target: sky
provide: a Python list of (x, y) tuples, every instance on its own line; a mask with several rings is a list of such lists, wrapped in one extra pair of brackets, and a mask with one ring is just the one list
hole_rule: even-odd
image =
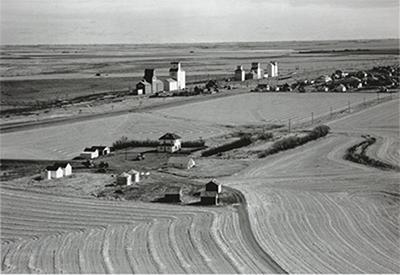
[(400, 1), (396, 0), (0, 0), (0, 44), (111, 44), (134, 43), (182, 43), (205, 42), (265, 41), (318, 40), (399, 38), (399, 11)]

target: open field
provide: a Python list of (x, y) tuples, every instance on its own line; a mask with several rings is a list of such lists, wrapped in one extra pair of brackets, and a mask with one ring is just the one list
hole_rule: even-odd
[[(399, 218), (399, 173), (383, 171), (342, 160), (345, 150), (361, 140), (360, 136), (371, 132), (384, 138), (399, 134), (399, 101), (395, 100), (371, 108), (328, 124), (333, 128), (333, 134), (321, 140), (258, 161), (243, 171), (224, 179), (225, 183), (242, 191), (247, 199), (251, 225), (257, 239), (264, 249), (287, 271), (297, 273), (364, 273), (398, 273), (400, 252), (398, 245), (400, 223)], [(385, 152), (390, 155), (399, 148), (392, 147)]]
[(330, 113), (330, 107), (334, 110), (345, 108), (349, 104), (358, 104), (377, 98), (376, 93), (310, 93), (304, 94), (282, 93), (258, 93), (244, 94), (228, 98), (223, 98), (207, 102), (194, 103), (181, 106), (163, 109), (155, 112), (173, 118), (182, 118), (189, 119), (201, 122), (211, 122), (226, 125), (235, 125), (262, 124), (268, 123), (275, 124), (288, 124), (288, 119), (292, 119), (293, 123), (311, 120), (311, 112), (313, 112), (315, 117), (328, 114)]
[(123, 115), (96, 119), (66, 124), (0, 134), (2, 150), (0, 158), (9, 159), (70, 159), (78, 155), (85, 146), (96, 144), (105, 144), (110, 145), (122, 136), (138, 139), (157, 138), (166, 132), (176, 132), (187, 140), (193, 140), (201, 137), (205, 139), (211, 137), (220, 135), (230, 130), (223, 125), (233, 125), (271, 123), (285, 124), (289, 118), (295, 118), (292, 122), (303, 121), (310, 118), (310, 113), (314, 112), (315, 117), (329, 113), (331, 105), (335, 109), (346, 108), (348, 100), (352, 103), (362, 103), (364, 98), (367, 100), (376, 98), (375, 94), (362, 93), (346, 94), (328, 94), (324, 93), (302, 94), (292, 94), (279, 93), (275, 94), (249, 94), (227, 97), (204, 102), (185, 105), (178, 107), (154, 112), (150, 114), (146, 113), (131, 113)]

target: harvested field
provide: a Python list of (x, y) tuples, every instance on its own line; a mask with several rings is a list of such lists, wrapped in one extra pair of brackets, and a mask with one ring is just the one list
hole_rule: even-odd
[(274, 124), (287, 124), (289, 118), (294, 123), (309, 121), (311, 120), (311, 112), (314, 112), (314, 117), (329, 114), (331, 106), (335, 110), (347, 108), (348, 103), (353, 104), (358, 104), (363, 103), (364, 99), (367, 101), (376, 99), (376, 93), (309, 93), (305, 94), (289, 93), (253, 93), (239, 95), (232, 97), (222, 98), (211, 101), (188, 104), (181, 106), (163, 109), (155, 112), (172, 118), (182, 118), (195, 120), (199, 122), (210, 122), (228, 125), (239, 125), (267, 123)]
[(104, 118), (67, 124), (63, 125), (58, 125), (15, 132), (1, 134), (1, 158), (10, 159), (70, 159), (78, 155), (85, 146), (97, 144), (103, 144), (110, 145), (116, 140), (123, 136), (136, 139), (157, 139), (167, 132), (174, 132), (182, 136), (184, 140), (194, 140), (200, 137), (206, 138), (223, 134), (227, 129), (215, 126), (209, 123), (200, 123), (194, 124), (189, 120), (171, 119), (144, 113), (131, 113), (124, 115)]
[(171, 206), (163, 204), (150, 204), (115, 201), (104, 201), (27, 192), (3, 187), (1, 191), (1, 214), (2, 218), (1, 229), (1, 248), (2, 272), (7, 273), (170, 273), (245, 273), (276, 272), (259, 252), (250, 231), (243, 229), (242, 218), (239, 212), (232, 208), (204, 208)]
[[(376, 136), (387, 137), (399, 131), (398, 121), (399, 113), (398, 108), (399, 100), (394, 100), (328, 124), (334, 132), (330, 136), (294, 149), (260, 160), (242, 172), (226, 178), (223, 182), (242, 191), (247, 199), (251, 225), (258, 241), (266, 252), (272, 256), (287, 272), (294, 273), (396, 273), (400, 270), (399, 258), (400, 252), (398, 245), (400, 224), (398, 219), (400, 206), (399, 173), (384, 171), (342, 160), (346, 149), (362, 140), (359, 136), (373, 131)], [(343, 131), (353, 132), (350, 136)], [(380, 128), (380, 124), (390, 126)]]

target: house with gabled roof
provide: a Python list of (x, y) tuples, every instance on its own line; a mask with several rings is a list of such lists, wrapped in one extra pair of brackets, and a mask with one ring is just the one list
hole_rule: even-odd
[(205, 185), (205, 191), (217, 192), (218, 194), (222, 192), (222, 184), (218, 182), (214, 179), (210, 181)]
[(47, 175), (47, 179), (53, 179), (62, 178), (63, 176), (63, 170), (60, 166), (56, 166), (52, 165), (53, 166), (47, 166), (46, 169)]
[(171, 153), (179, 151), (181, 148), (181, 140), (182, 138), (178, 135), (174, 133), (166, 133), (166, 134), (159, 138), (159, 144), (157, 148), (157, 151), (160, 152), (169, 152)]

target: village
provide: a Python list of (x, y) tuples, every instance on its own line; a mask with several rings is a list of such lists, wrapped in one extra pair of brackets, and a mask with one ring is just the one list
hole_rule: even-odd
[[(153, 192), (151, 198), (145, 200), (160, 203), (171, 203), (205, 205), (222, 205), (237, 202), (234, 189), (222, 188), (222, 184), (212, 178), (193, 179), (188, 171), (182, 174), (178, 170), (185, 171), (196, 170), (196, 162), (198, 158), (216, 154), (220, 156), (226, 151), (246, 146), (252, 143), (262, 143), (269, 140), (278, 140), (291, 135), (289, 125), (289, 133), (284, 135), (280, 134), (265, 133), (265, 126), (260, 134), (258, 128), (246, 133), (241, 133), (240, 139), (209, 149), (204, 140), (200, 139), (195, 141), (183, 141), (181, 136), (177, 133), (170, 132), (163, 135), (157, 140), (150, 140), (140, 141), (124, 137), (110, 145), (89, 145), (83, 149), (79, 156), (70, 161), (57, 161), (46, 167), (41, 176), (34, 176), (35, 180), (60, 181), (71, 176), (76, 172), (98, 173), (112, 176), (112, 183), (104, 184), (103, 188), (96, 191), (95, 196), (116, 199), (139, 199), (140, 195), (133, 194)], [(186, 80), (186, 73), (183, 69), (181, 62), (172, 62), (168, 78), (161, 79), (157, 77), (155, 68), (145, 69), (143, 79), (137, 83), (133, 95), (141, 97), (156, 97), (185, 96), (214, 93), (224, 90), (236, 89), (242, 83), (250, 82), (255, 88), (249, 92), (296, 92), (300, 93), (311, 92), (355, 92), (362, 89), (379, 89), (379, 92), (389, 92), (399, 86), (398, 80), (400, 71), (400, 66), (394, 67), (375, 67), (368, 71), (346, 72), (337, 70), (331, 76), (323, 75), (316, 79), (296, 81), (292, 79), (292, 84), (284, 83), (288, 77), (279, 77), (278, 62), (270, 61), (264, 71), (260, 63), (256, 62), (251, 63), (251, 68), (247, 72), (242, 65), (237, 66), (232, 78), (227, 78), (222, 81), (212, 80), (207, 81), (204, 86), (198, 85), (187, 87)], [(271, 125), (271, 129), (283, 127), (281, 125)], [(257, 151), (258, 156), (265, 153)], [(298, 133), (302, 139), (304, 134)], [(172, 182), (165, 184), (164, 180)]]

